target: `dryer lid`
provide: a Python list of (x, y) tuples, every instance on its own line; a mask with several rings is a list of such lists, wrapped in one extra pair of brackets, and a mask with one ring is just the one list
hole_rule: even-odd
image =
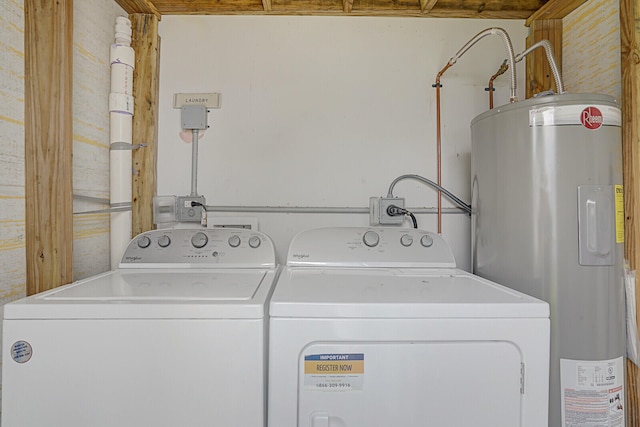
[(270, 304), (270, 315), (274, 317), (319, 318), (537, 318), (549, 318), (549, 305), (545, 302), (457, 269), (446, 269), (312, 268), (289, 267), (282, 273)]
[(266, 302), (275, 277), (276, 269), (221, 269), (217, 270), (203, 269), (134, 269), (113, 271), (83, 280), (6, 305), (4, 314), (6, 319), (64, 318), (69, 319), (92, 318), (264, 318)]

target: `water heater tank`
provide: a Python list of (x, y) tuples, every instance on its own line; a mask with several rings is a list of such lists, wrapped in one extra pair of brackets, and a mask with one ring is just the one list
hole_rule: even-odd
[(582, 93), (545, 96), (503, 106), (483, 113), (472, 121), (472, 260), (474, 273), (546, 301), (551, 305), (551, 348), (549, 426), (624, 426), (625, 341), (623, 259), (624, 219), (622, 177), (621, 112), (613, 97)]

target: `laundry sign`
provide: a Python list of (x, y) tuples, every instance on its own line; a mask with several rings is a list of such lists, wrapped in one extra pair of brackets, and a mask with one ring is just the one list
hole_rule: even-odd
[(331, 391), (343, 391), (362, 390), (364, 377), (364, 353), (331, 353), (329, 354), (322, 354), (306, 355), (304, 358), (304, 385), (306, 390)]

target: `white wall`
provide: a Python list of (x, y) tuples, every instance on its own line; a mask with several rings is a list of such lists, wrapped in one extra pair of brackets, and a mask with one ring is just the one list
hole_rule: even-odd
[[(198, 193), (205, 195), (209, 206), (272, 206), (367, 207), (370, 196), (385, 196), (391, 180), (404, 173), (416, 173), (436, 181), (435, 75), (473, 35), (490, 26), (501, 26), (509, 32), (518, 53), (523, 50), (526, 31), (522, 21), (459, 20), (447, 19), (338, 17), (267, 17), (245, 16), (204, 17), (165, 16), (160, 23), (161, 47), (158, 177), (158, 194), (188, 195), (190, 191), (191, 146), (180, 139), (180, 111), (172, 108), (172, 95), (178, 92), (222, 92), (222, 108), (209, 113), (210, 128), (200, 142)], [(507, 55), (501, 38), (494, 36), (483, 39), (442, 78), (443, 156), (443, 185), (463, 199), (470, 202), (470, 148), (469, 125), (472, 118), (488, 108), (487, 81)], [(368, 214), (241, 214), (258, 218), (260, 230), (273, 237), (282, 263), (291, 237), (302, 229), (327, 225), (368, 225)], [(449, 241), (461, 267), (470, 268), (469, 219), (463, 215), (444, 215), (443, 234)], [(436, 207), (436, 193), (423, 185), (408, 180), (397, 185), (394, 195), (406, 197), (407, 207)], [(506, 75), (496, 81), (497, 106), (508, 101), (509, 83)], [(419, 227), (436, 231), (436, 215), (419, 215)], [(519, 66), (519, 85), (524, 79), (524, 69)]]

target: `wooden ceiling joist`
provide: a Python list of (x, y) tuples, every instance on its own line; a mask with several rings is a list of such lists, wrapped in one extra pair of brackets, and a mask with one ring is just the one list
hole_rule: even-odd
[(134, 14), (138, 13), (143, 14), (154, 14), (159, 20), (161, 17), (161, 13), (156, 7), (152, 0), (113, 0), (129, 14)]
[[(284, 15), (341, 15), (346, 14), (364, 16), (422, 16), (452, 18), (527, 19), (545, 4), (548, 0), (422, 0), (418, 1), (414, 0), (114, 0), (130, 14), (139, 13), (162, 15), (243, 15), (267, 14)], [(564, 2), (569, 0), (559, 0)]]
[(438, 0), (420, 0), (421, 10), (422, 13), (429, 13), (433, 8), (436, 4)]
[(550, 0), (529, 17), (524, 25), (529, 26), (534, 20), (541, 20), (562, 19), (587, 1), (588, 0)]

